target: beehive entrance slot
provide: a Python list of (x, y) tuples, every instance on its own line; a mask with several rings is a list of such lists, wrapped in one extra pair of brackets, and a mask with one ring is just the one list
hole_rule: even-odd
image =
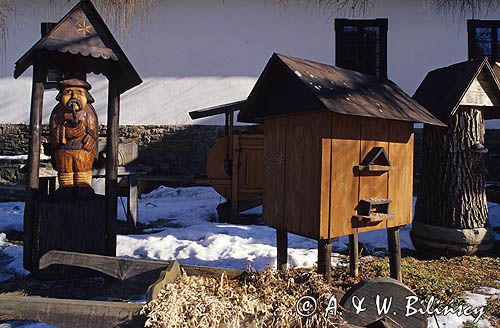
[(393, 214), (389, 212), (390, 199), (377, 198), (361, 199), (356, 210), (358, 214), (354, 217), (360, 222), (366, 223), (373, 222), (379, 222), (383, 220), (387, 220), (393, 218)]
[(373, 147), (367, 154), (364, 158), (359, 165), (355, 166), (359, 172), (389, 172), (391, 165), (387, 155), (383, 147)]

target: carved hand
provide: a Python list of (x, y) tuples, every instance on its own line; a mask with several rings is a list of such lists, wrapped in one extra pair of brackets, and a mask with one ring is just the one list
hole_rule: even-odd
[(78, 125), (75, 127), (65, 127), (66, 138), (70, 140), (83, 137), (85, 135), (86, 129), (86, 128), (83, 121), (79, 121)]
[(83, 142), (83, 148), (88, 152), (94, 150), (95, 144), (95, 140), (88, 134), (84, 137)]

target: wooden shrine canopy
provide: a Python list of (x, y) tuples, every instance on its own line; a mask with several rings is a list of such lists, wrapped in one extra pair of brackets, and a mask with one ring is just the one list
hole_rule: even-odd
[(72, 70), (77, 69), (82, 72), (88, 73), (93, 72), (97, 74), (101, 73), (109, 77), (113, 69), (115, 74), (119, 73), (118, 92), (122, 93), (142, 83), (141, 79), (90, 0), (82, 0), (66, 15), (58, 22), (56, 26), (30, 48), (15, 64), (14, 78), (21, 76), (29, 66), (39, 63), (43, 63), (48, 67), (67, 68)]
[(252, 91), (243, 105), (238, 116), (238, 121), (253, 123), (261, 122), (264, 117), (268, 116), (322, 110), (327, 110), (341, 114), (425, 123), (436, 125), (445, 125), (403, 91), (393, 82), (350, 70), (340, 68), (308, 60), (274, 53), (270, 59)]
[(24, 216), (24, 267), (30, 271), (38, 269), (35, 242), (38, 235), (36, 223), (39, 217), (40, 188), (39, 165), (41, 127), (44, 91), (48, 86), (48, 72), (55, 69), (60, 75), (55, 81), (76, 77), (85, 80), (87, 73), (103, 74), (108, 80), (106, 163), (105, 181), (106, 213), (106, 255), (114, 256), (116, 252), (117, 212), (118, 145), (119, 132), (120, 94), (142, 83), (141, 79), (90, 0), (82, 0), (16, 62), (15, 66), (14, 77), (17, 78), (26, 71), (29, 66), (33, 65), (33, 78), (30, 117), (30, 137), (27, 168), (27, 195)]
[(450, 116), (454, 115), (460, 105), (473, 103), (463, 101), (467, 92), (473, 88), (479, 98), (481, 92), (493, 101), (492, 106), (486, 107), (494, 107), (493, 110), (485, 111), (485, 118), (500, 118), (500, 108), (493, 103), (500, 99), (500, 85), (499, 81), (500, 73), (500, 67), (496, 63), (492, 67), (486, 57), (483, 59), (470, 60), (458, 63), (445, 67), (439, 68), (428, 73), (414, 94), (413, 98), (430, 111), (435, 116), (444, 121)]

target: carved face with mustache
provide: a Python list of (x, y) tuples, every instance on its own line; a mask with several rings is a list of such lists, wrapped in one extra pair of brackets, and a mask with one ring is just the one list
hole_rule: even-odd
[(74, 111), (82, 110), (87, 104), (87, 93), (85, 89), (80, 87), (67, 87), (62, 91), (61, 100), (62, 104), (65, 106), (68, 111)]

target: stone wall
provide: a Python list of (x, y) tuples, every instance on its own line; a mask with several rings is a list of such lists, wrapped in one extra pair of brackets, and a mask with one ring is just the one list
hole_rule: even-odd
[[(120, 139), (134, 139), (139, 145), (139, 154), (138, 165), (146, 165), (152, 169), (151, 175), (174, 175), (205, 176), (205, 160), (209, 150), (215, 141), (224, 135), (224, 126), (188, 125), (165, 126), (153, 125), (125, 125), (120, 127)], [(0, 124), (0, 155), (13, 155), (28, 154), (28, 126), (21, 124)], [(490, 173), (488, 179), (491, 180), (500, 181), (500, 130), (486, 130), (486, 147), (490, 150), (487, 161), (488, 168)], [(3, 160), (0, 164), (0, 183), (7, 181), (14, 183), (20, 181), (21, 177), (18, 171), (20, 160), (7, 161)], [(415, 129), (415, 175), (417, 179), (420, 171), (422, 156), (422, 129)], [(42, 126), (42, 136), (48, 137), (48, 126)], [(105, 126), (101, 126), (100, 135), (105, 137), (106, 133)]]
[[(224, 126), (181, 125), (171, 126), (141, 125), (126, 125), (120, 127), (120, 140), (131, 139), (135, 140), (139, 146), (139, 158), (135, 164), (149, 166), (152, 175), (205, 176), (205, 160), (209, 150), (217, 139), (224, 136)], [(0, 156), (8, 156), (28, 154), (28, 126), (21, 124), (0, 124)], [(23, 161), (15, 160), (0, 160), (0, 184), (22, 182), (18, 170)], [(48, 141), (48, 126), (44, 125), (42, 129), (42, 143)], [(106, 127), (100, 126), (100, 137), (106, 137)]]

